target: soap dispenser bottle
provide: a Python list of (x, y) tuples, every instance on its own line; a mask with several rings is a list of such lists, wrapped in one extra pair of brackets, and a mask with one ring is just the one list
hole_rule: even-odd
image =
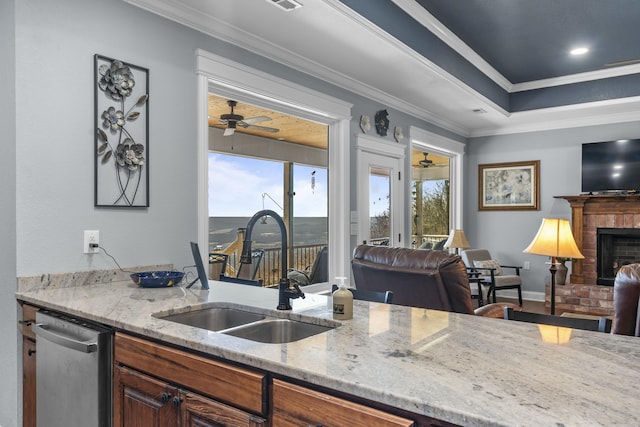
[(333, 318), (337, 320), (348, 320), (353, 318), (353, 295), (346, 287), (344, 282), (345, 278), (343, 277), (337, 277), (336, 279), (340, 281), (339, 288), (332, 294), (333, 314)]

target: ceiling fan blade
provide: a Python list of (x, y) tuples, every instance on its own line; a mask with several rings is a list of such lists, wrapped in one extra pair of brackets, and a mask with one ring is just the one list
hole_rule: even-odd
[(223, 136), (230, 136), (234, 134), (235, 132), (235, 128), (231, 128), (229, 127), (224, 130)]
[(268, 127), (262, 126), (249, 125), (247, 124), (239, 123), (239, 125), (240, 125), (244, 128), (266, 132), (273, 133), (279, 132), (279, 129), (275, 128)]
[(273, 120), (269, 117), (267, 116), (256, 116), (258, 117), (246, 118), (248, 119), (243, 119), (242, 122), (249, 124), (251, 124), (265, 121), (269, 121)]
[(221, 119), (216, 117), (209, 116), (209, 118), (218, 122), (222, 124), (226, 125), (228, 124), (228, 120)]

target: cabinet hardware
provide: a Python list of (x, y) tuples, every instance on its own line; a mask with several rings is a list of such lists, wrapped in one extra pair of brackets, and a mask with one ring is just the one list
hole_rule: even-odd
[(162, 403), (167, 403), (171, 397), (171, 395), (169, 393), (165, 392), (163, 392), (160, 399)]

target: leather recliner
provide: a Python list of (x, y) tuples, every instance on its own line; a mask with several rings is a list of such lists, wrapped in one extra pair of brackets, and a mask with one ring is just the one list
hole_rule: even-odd
[(490, 304), (473, 310), (470, 287), (466, 267), (459, 256), (440, 251), (402, 248), (393, 248), (378, 246), (359, 245), (354, 250), (351, 263), (356, 288), (371, 291), (392, 291), (394, 295), (393, 304), (469, 314), (476, 314), (489, 317), (503, 317), (504, 306), (512, 307), (516, 310), (522, 310), (519, 306), (506, 303)]
[(640, 337), (640, 312), (639, 308), (640, 300), (640, 264), (636, 263), (622, 266), (617, 273), (614, 282), (614, 316), (612, 333)]

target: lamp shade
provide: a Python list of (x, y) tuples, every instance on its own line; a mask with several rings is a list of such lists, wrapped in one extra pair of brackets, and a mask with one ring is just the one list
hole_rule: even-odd
[(462, 229), (456, 229), (452, 230), (447, 240), (444, 245), (445, 248), (457, 248), (461, 249), (471, 247)]
[(543, 218), (542, 223), (536, 235), (531, 243), (523, 252), (538, 255), (567, 258), (583, 259), (584, 257), (577, 246), (572, 233), (570, 224), (568, 220), (564, 219)]

